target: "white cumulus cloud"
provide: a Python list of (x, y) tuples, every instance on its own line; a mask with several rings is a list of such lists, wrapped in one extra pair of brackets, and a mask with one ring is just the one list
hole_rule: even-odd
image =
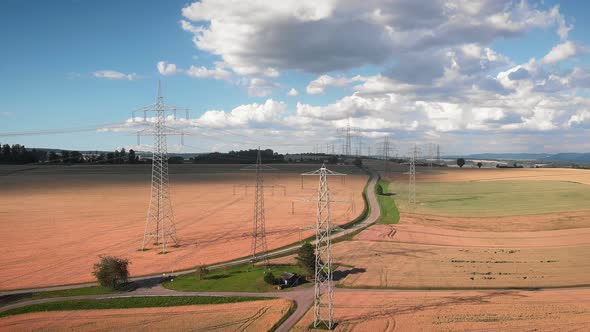
[(130, 74), (125, 74), (121, 72), (110, 70), (102, 70), (100, 71), (96, 71), (92, 74), (96, 77), (99, 78), (111, 79), (116, 80), (134, 80), (138, 78), (138, 75), (134, 73)]
[(180, 72), (181, 70), (177, 68), (175, 64), (169, 63), (165, 61), (161, 61), (157, 63), (157, 68), (160, 74), (166, 76), (171, 76), (176, 74)]

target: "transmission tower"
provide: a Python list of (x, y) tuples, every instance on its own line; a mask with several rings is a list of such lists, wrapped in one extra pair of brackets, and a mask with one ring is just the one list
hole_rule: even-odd
[(333, 285), (331, 244), (330, 235), (331, 231), (330, 206), (330, 195), (328, 183), (328, 176), (344, 176), (345, 174), (330, 171), (323, 164), (320, 169), (312, 172), (304, 173), (301, 175), (319, 175), (319, 180), (318, 197), (317, 202), (316, 243), (315, 254), (316, 252), (315, 269), (314, 296), (314, 328), (318, 327), (323, 324), (330, 330), (334, 326), (333, 315)]
[(276, 169), (262, 164), (261, 154), (259, 146), (257, 154), (257, 160), (255, 165), (243, 168), (241, 170), (254, 170), (256, 173), (255, 196), (254, 210), (253, 227), (251, 249), (251, 259), (252, 263), (262, 259), (266, 268), (268, 266), (268, 259), (266, 254), (268, 249), (267, 244), (265, 226), (264, 190), (264, 183), (263, 172), (266, 171), (276, 170)]
[(344, 137), (343, 152), (344, 156), (352, 156), (352, 138), (356, 136), (353, 132), (358, 131), (358, 128), (352, 127), (350, 125), (350, 118), (348, 118), (348, 121), (346, 127), (339, 130), (343, 132), (342, 137)]
[(413, 148), (410, 152), (410, 159), (409, 182), (408, 205), (410, 210), (414, 210), (416, 202), (416, 186), (415, 182), (416, 170), (416, 162), (418, 151), (415, 143)]
[(133, 112), (135, 120), (135, 112), (144, 112), (144, 119), (146, 119), (148, 113), (155, 112), (155, 122), (150, 130), (144, 130), (143, 133), (149, 133), (154, 136), (154, 142), (152, 164), (151, 195), (146, 221), (141, 250), (145, 250), (151, 241), (156, 245), (161, 245), (161, 253), (166, 253), (166, 247), (169, 239), (176, 245), (178, 245), (170, 194), (168, 167), (167, 140), (166, 137), (170, 128), (166, 127), (166, 117), (167, 113), (173, 112), (176, 117), (176, 111), (181, 109), (174, 106), (164, 104), (161, 89), (160, 82), (158, 82), (158, 89), (156, 103)]
[(432, 143), (428, 143), (428, 162), (429, 168), (432, 168), (433, 164), (434, 156), (434, 144)]
[(438, 143), (436, 146), (436, 161), (437, 165), (440, 165), (441, 161), (440, 156), (440, 146)]

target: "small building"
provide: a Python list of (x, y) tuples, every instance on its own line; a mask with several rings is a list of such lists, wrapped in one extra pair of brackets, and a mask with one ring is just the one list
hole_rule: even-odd
[(294, 287), (298, 285), (300, 280), (300, 276), (297, 276), (299, 275), (293, 273), (285, 272), (279, 277), (279, 284), (282, 288), (289, 287)]

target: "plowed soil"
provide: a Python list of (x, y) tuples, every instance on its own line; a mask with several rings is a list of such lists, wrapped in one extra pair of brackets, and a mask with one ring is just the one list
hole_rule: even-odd
[(490, 288), (527, 288), (590, 285), (590, 245), (554, 247), (528, 247), (520, 246), (497, 248), (429, 245), (383, 241), (347, 241), (334, 244), (333, 255), (336, 264), (356, 267), (351, 273), (338, 282), (340, 286), (352, 288), (451, 289)]
[(174, 307), (94, 310), (40, 312), (11, 316), (0, 319), (0, 331), (67, 331), (161, 331), (165, 330), (178, 331), (267, 331), (285, 315), (290, 306), (290, 301), (283, 299), (247, 302), (227, 304), (183, 306)]
[[(82, 165), (78, 166), (0, 167), (0, 240), (3, 250), (0, 260), (0, 290), (36, 287), (93, 281), (92, 268), (101, 255), (113, 255), (125, 257), (131, 260), (130, 271), (133, 276), (157, 273), (167, 273), (200, 265), (225, 261), (249, 255), (254, 203), (253, 187), (254, 172), (238, 171), (245, 165), (170, 165), (171, 193), (180, 248), (171, 248), (169, 254), (159, 255), (157, 248), (140, 252), (150, 194), (150, 165), (124, 165), (94, 166)], [(300, 228), (314, 225), (316, 214), (316, 204), (301, 200), (316, 199), (317, 177), (299, 177), (300, 172), (318, 169), (320, 165), (276, 165), (280, 172), (268, 172), (265, 177), (266, 229), (269, 249), (280, 247), (313, 235), (313, 230)], [(350, 174), (344, 181), (335, 176), (329, 178), (332, 198), (348, 202), (331, 204), (332, 220), (335, 224), (345, 224), (360, 214), (363, 206), (362, 191), (368, 176), (350, 168), (334, 166), (333, 170)]]
[[(339, 291), (335, 293), (334, 319), (337, 324), (335, 331), (503, 331), (586, 331), (590, 323), (590, 289), (578, 290), (514, 291), (501, 291), (485, 292), (471, 291), (449, 292), (413, 292)], [(308, 331), (307, 327), (313, 322), (313, 310), (309, 310), (292, 331)]]

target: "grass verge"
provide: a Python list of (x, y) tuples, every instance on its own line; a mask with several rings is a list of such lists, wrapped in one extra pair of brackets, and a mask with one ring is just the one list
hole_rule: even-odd
[(85, 287), (73, 289), (57, 290), (53, 291), (33, 292), (10, 295), (0, 297), (0, 305), (4, 305), (12, 303), (48, 298), (65, 297), (91, 295), (114, 294), (126, 292), (126, 290), (113, 290), (107, 287), (97, 286), (92, 286), (88, 287)]
[(75, 310), (116, 309), (139, 308), (180, 306), (204, 304), (213, 304), (234, 303), (248, 301), (267, 300), (271, 298), (259, 297), (230, 297), (208, 296), (151, 296), (149, 297), (134, 297), (120, 298), (98, 299), (68, 300), (36, 304), (15, 308), (0, 312), (0, 317), (4, 317), (13, 315), (36, 312)]
[(195, 273), (187, 275), (179, 276), (162, 284), (166, 288), (179, 291), (230, 291), (253, 292), (265, 292), (276, 291), (274, 286), (267, 284), (263, 279), (265, 272), (270, 270), (277, 278), (284, 272), (288, 272), (295, 273), (300, 275), (305, 273), (301, 267), (292, 265), (270, 265), (269, 270), (265, 270), (264, 266), (253, 266), (249, 264), (240, 265), (216, 270), (210, 272), (202, 279)]
[(395, 224), (399, 223), (400, 216), (399, 211), (396, 205), (392, 194), (389, 190), (390, 183), (386, 181), (380, 179), (377, 184), (376, 188), (380, 185), (383, 190), (383, 196), (376, 193), (378, 202), (380, 207), (381, 213), (378, 223), (383, 224)]

